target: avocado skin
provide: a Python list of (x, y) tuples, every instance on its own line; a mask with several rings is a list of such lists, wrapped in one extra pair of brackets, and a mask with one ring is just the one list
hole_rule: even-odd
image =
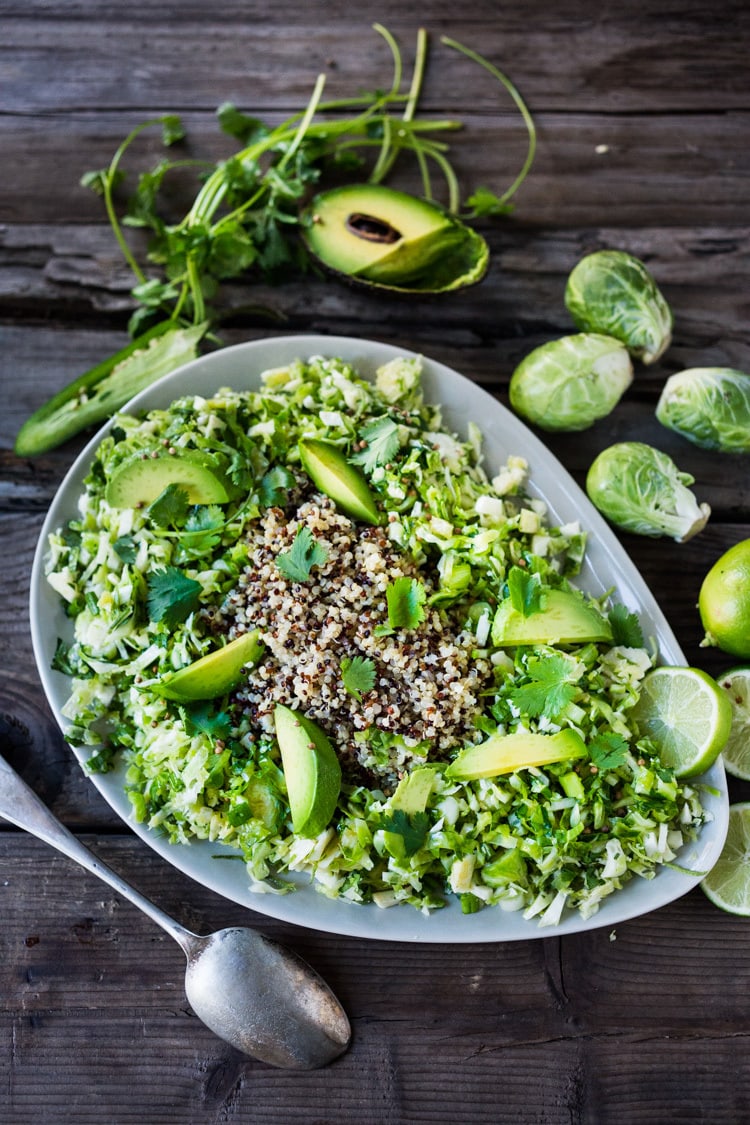
[(381, 515), (364, 474), (348, 461), (339, 447), (322, 439), (302, 438), (299, 442), (299, 449), (302, 465), (314, 484), (344, 512), (352, 518), (373, 525), (381, 523)]
[(612, 632), (608, 621), (576, 591), (550, 589), (545, 592), (545, 601), (541, 609), (526, 616), (514, 609), (509, 598), (499, 604), (493, 621), (491, 639), (494, 645), (548, 644), (563, 643), (612, 642)]
[(209, 462), (208, 458), (196, 451), (185, 450), (175, 454), (159, 453), (155, 456), (140, 454), (124, 461), (115, 469), (106, 486), (105, 499), (112, 508), (137, 508), (151, 503), (171, 484), (176, 484), (187, 493), (189, 502), (193, 504), (223, 504), (229, 500), (232, 489), (224, 475)]
[(484, 276), (490, 258), (487, 243), (479, 234), (436, 203), (379, 185), (346, 185), (317, 195), (302, 216), (308, 221), (302, 237), (310, 253), (329, 270), (357, 284), (403, 292), (438, 293), (476, 283)]
[(274, 723), (287, 789), (294, 832), (306, 838), (317, 836), (327, 827), (335, 810), (341, 786), (341, 767), (337, 756), (326, 735), (315, 723), (300, 712), (277, 703), (274, 712)]

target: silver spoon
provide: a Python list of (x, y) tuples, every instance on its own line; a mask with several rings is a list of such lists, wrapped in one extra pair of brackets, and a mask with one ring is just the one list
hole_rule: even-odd
[(187, 959), (185, 991), (194, 1013), (217, 1035), (245, 1053), (274, 1066), (301, 1070), (316, 1069), (332, 1061), (347, 1049), (351, 1034), (350, 1024), (341, 1005), (323, 979), (296, 954), (248, 927), (232, 927), (204, 936), (196, 935), (173, 920), (89, 852), (56, 818), (3, 758), (0, 756), (0, 816), (46, 842), (96, 875), (156, 922), (182, 947)]

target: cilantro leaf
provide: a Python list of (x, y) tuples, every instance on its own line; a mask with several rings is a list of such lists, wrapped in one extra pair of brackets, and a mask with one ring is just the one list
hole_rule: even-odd
[(223, 510), (217, 505), (196, 505), (191, 509), (180, 535), (173, 558), (174, 562), (183, 563), (201, 556), (213, 549), (220, 541), (225, 522)]
[(402, 809), (396, 809), (387, 817), (382, 820), (381, 826), (384, 830), (401, 836), (404, 842), (404, 850), (406, 855), (414, 855), (423, 844), (428, 835), (430, 824), (429, 817), (424, 811), (411, 814)]
[(265, 473), (260, 483), (260, 498), (264, 507), (283, 507), (288, 499), (288, 493), (294, 484), (294, 475), (282, 465), (276, 465)]
[(613, 769), (624, 764), (629, 747), (627, 741), (621, 736), (613, 732), (601, 732), (596, 734), (589, 744), (589, 752), (592, 762), (601, 770)]
[(530, 681), (515, 688), (510, 694), (511, 700), (522, 712), (530, 717), (546, 717), (554, 721), (563, 716), (568, 706), (579, 692), (575, 682), (578, 675), (575, 663), (562, 654), (530, 658), (527, 668), (531, 676)]
[(615, 604), (609, 612), (608, 619), (612, 630), (614, 644), (629, 647), (640, 648), (645, 644), (639, 620), (636, 614), (629, 611), (623, 604)]
[(358, 656), (351, 657), (342, 657), (340, 664), (341, 676), (345, 689), (358, 700), (362, 700), (362, 694), (372, 690), (375, 680), (375, 664), (371, 659)]
[(190, 578), (176, 567), (168, 566), (153, 572), (148, 579), (147, 603), (149, 618), (152, 622), (163, 622), (169, 626), (174, 626), (186, 620), (200, 605), (201, 585), (198, 581)]
[(58, 637), (54, 654), (51, 663), (51, 668), (64, 674), (70, 676), (76, 675), (76, 671), (71, 662), (70, 657), (70, 646)]
[(217, 108), (216, 113), (222, 131), (240, 141), (244, 147), (268, 135), (268, 129), (261, 120), (247, 115), (240, 111), (232, 102), (224, 102)]
[(315, 541), (309, 527), (303, 525), (298, 530), (290, 550), (281, 553), (277, 556), (276, 563), (281, 574), (290, 581), (300, 583), (307, 580), (313, 567), (323, 565), (328, 555), (327, 547)]
[(180, 709), (187, 733), (191, 735), (202, 733), (215, 740), (227, 741), (231, 732), (231, 722), (229, 716), (223, 711), (216, 712), (210, 702), (202, 702), (202, 703)]
[(513, 565), (508, 574), (507, 583), (509, 595), (513, 609), (525, 617), (541, 610), (543, 592), (541, 579), (538, 574), (531, 574), (519, 567)]
[(350, 461), (363, 467), (364, 471), (369, 474), (379, 465), (385, 465), (391, 461), (400, 448), (399, 427), (387, 414), (363, 427), (359, 434), (361, 441), (366, 442), (365, 446), (350, 457)]
[(188, 493), (176, 483), (170, 483), (148, 507), (146, 513), (153, 523), (160, 527), (165, 528), (171, 526), (175, 527), (183, 523), (186, 517), (189, 505)]
[(424, 605), (426, 598), (425, 588), (419, 580), (404, 575), (389, 583), (386, 589), (386, 595), (388, 611), (388, 626), (377, 626), (375, 632), (379, 635), (384, 635), (398, 628), (414, 629), (423, 621), (425, 616)]
[(135, 541), (133, 537), (129, 535), (124, 535), (115, 540), (113, 545), (115, 552), (124, 563), (131, 565), (135, 563), (137, 555), (137, 550)]
[(489, 216), (504, 215), (513, 212), (513, 205), (504, 201), (495, 193), (485, 186), (479, 186), (465, 202), (470, 209), (467, 218), (479, 218)]

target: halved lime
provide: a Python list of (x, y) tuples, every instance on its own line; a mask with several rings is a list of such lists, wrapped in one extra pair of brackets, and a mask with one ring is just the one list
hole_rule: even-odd
[(729, 809), (728, 832), (722, 851), (716, 863), (700, 885), (710, 901), (725, 911), (742, 916), (750, 916), (750, 801), (731, 805)]
[(663, 666), (651, 670), (644, 678), (639, 699), (632, 712), (641, 736), (651, 738), (664, 764), (674, 769), (676, 778), (686, 778), (702, 773), (712, 765), (725, 745), (731, 729), (732, 711), (727, 694), (708, 674), (697, 668), (677, 666)]
[(732, 709), (732, 723), (729, 736), (722, 752), (723, 761), (728, 773), (743, 780), (750, 780), (750, 666), (739, 666), (731, 669), (718, 678), (718, 683), (727, 693)]

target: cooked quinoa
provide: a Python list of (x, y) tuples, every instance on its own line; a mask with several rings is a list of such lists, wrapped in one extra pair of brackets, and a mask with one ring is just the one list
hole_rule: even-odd
[[(377, 636), (375, 629), (387, 619), (386, 588), (398, 577), (419, 577), (428, 598), (437, 591), (428, 567), (418, 568), (407, 555), (393, 547), (384, 528), (360, 526), (337, 510), (330, 498), (310, 490), (293, 512), (271, 507), (251, 528), (248, 538), (248, 564), (213, 622), (232, 636), (257, 628), (268, 650), (262, 662), (251, 670), (236, 696), (253, 723), (272, 733), (274, 707), (278, 703), (303, 711), (326, 731), (346, 764), (360, 763), (387, 791), (408, 767), (431, 756), (444, 755), (474, 737), (480, 690), (492, 675), (489, 661), (472, 657), (476, 637), (465, 626), (465, 611), (430, 609), (415, 630)], [(328, 553), (306, 582), (291, 582), (279, 569), (277, 561), (305, 525)], [(342, 657), (372, 659), (376, 670), (373, 688), (359, 699), (345, 688), (340, 672)], [(403, 736), (385, 762), (375, 762), (368, 742), (355, 736), (372, 727)]]

